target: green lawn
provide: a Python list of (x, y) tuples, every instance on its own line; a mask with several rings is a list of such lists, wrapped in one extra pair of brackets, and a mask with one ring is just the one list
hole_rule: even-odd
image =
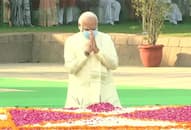
[[(12, 89), (27, 90), (24, 92), (0, 92), (0, 107), (14, 106), (29, 107), (63, 107), (66, 99), (67, 82), (52, 81), (40, 80), (28, 80), (16, 79), (4, 78), (0, 78), (0, 89), (4, 88), (9, 89), (7, 88)], [(155, 105), (189, 105), (191, 104), (191, 100), (190, 96), (191, 94), (191, 90), (177, 89), (161, 89), (153, 87), (151, 88), (140, 86), (130, 86), (126, 85), (128, 86), (117, 86), (117, 90), (119, 94), (121, 103), (124, 106), (132, 106)]]
[[(67, 87), (67, 82), (50, 81), (28, 80), (8, 79), (4, 78), (0, 78), (0, 88), (10, 88), (15, 89), (28, 90), (25, 92), (0, 92), (0, 107), (11, 106), (29, 106), (50, 107), (63, 107), (65, 102)], [(153, 86), (152, 88), (148, 88), (144, 86), (130, 86), (117, 86), (117, 90), (119, 94), (121, 102), (123, 106), (131, 106), (150, 105), (154, 105), (158, 104), (161, 105), (174, 105), (191, 104), (191, 100), (190, 96), (191, 94), (191, 90), (177, 89), (160, 89)], [(59, 26), (51, 27), (41, 27), (37, 26), (33, 27), (9, 27), (6, 24), (0, 25), (0, 33), (25, 32), (78, 32), (77, 24)], [(117, 33), (141, 33), (141, 22), (127, 21), (114, 26), (108, 25), (100, 25), (98, 29), (104, 32)], [(165, 24), (162, 30), (162, 34), (166, 36), (170, 35), (177, 36), (191, 36), (191, 20), (187, 20), (182, 23), (177, 25), (173, 25), (167, 22)]]
[[(66, 32), (64, 33), (71, 32), (77, 32), (78, 30), (77, 23), (74, 23), (70, 25), (55, 26), (53, 27), (42, 27), (38, 26), (30, 27), (9, 27), (7, 26), (9, 25), (5, 24), (0, 25), (0, 33), (20, 32), (63, 32), (61, 33)], [(135, 21), (124, 21), (119, 24), (113, 26), (111, 25), (99, 25), (99, 30), (104, 32), (111, 33), (128, 33), (132, 34), (137, 33), (141, 33), (141, 22)], [(165, 23), (162, 29), (161, 34), (164, 35), (184, 36), (191, 36), (191, 18), (183, 21), (184, 22), (177, 25), (170, 24), (169, 22), (165, 22)]]

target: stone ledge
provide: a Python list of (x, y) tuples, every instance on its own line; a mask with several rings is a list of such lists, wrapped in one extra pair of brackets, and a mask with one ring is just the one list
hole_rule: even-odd
[[(31, 62), (45, 62), (60, 63), (64, 63), (64, 42), (68, 36), (72, 35), (74, 33), (9, 33), (5, 34), (0, 34), (0, 63), (8, 63)], [(164, 44), (163, 57), (162, 61), (161, 66), (191, 66), (191, 37), (160, 37), (157, 43)], [(110, 33), (111, 36), (115, 44), (119, 58), (119, 64), (122, 66), (142, 66), (137, 46), (142, 43), (142, 36), (134, 34), (114, 33)]]

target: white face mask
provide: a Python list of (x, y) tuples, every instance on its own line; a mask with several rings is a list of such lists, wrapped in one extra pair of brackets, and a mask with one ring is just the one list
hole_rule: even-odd
[[(84, 30), (80, 25), (79, 30), (80, 28), (80, 32), (82, 32), (85, 38), (89, 39), (90, 37), (90, 31), (88, 31)], [(94, 32), (93, 33), (93, 34), (95, 38), (98, 33), (98, 30), (96, 29), (92, 31)]]
[[(90, 37), (90, 31), (85, 31), (84, 29), (83, 34), (88, 40)], [(98, 32), (97, 29), (92, 31), (94, 32), (93, 33), (93, 34), (95, 38)]]

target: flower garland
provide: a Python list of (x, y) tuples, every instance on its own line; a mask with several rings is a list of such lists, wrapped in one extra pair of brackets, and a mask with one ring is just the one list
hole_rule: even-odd
[(114, 107), (112, 104), (108, 103), (98, 103), (90, 105), (86, 108), (92, 111), (93, 112), (109, 112), (114, 110), (118, 107)]
[(64, 112), (55, 111), (47, 110), (49, 111), (34, 109), (14, 109), (10, 110), (12, 117), (12, 118), (16, 125), (17, 126), (31, 125), (34, 124), (41, 123), (49, 121), (51, 122), (62, 121), (66, 121), (64, 122), (78, 119), (83, 119), (92, 117), (93, 116), (95, 115), (87, 113), (82, 113)]
[[(80, 129), (82, 128), (86, 130), (92, 130), (96, 129), (109, 130), (107, 129), (113, 130), (121, 128), (131, 129), (133, 130), (138, 128), (140, 129), (144, 129), (144, 127), (136, 126), (81, 126), (72, 126), (72, 129), (67, 126), (49, 127), (43, 128), (45, 127), (35, 126), (32, 125), (36, 124), (43, 125), (47, 123), (53, 123), (51, 124), (58, 123), (69, 122), (86, 119), (87, 120), (91, 119), (94, 117), (108, 117), (113, 116), (136, 120), (140, 120), (147, 121), (145, 120), (156, 121), (166, 121), (173, 122), (177, 124), (174, 128), (191, 128), (191, 106), (168, 106), (162, 107), (158, 109), (138, 110), (131, 112), (121, 113), (109, 114), (108, 115), (107, 112), (111, 112), (119, 109), (120, 108), (116, 107), (109, 103), (98, 103), (87, 106), (87, 109), (93, 111), (91, 112), (77, 112), (76, 108), (67, 109), (71, 111), (65, 111), (66, 109), (61, 109), (57, 110), (53, 109), (28, 108), (13, 108), (3, 109), (7, 111), (6, 112), (8, 119), (5, 121), (0, 120), (0, 129), (4, 129), (8, 130), (12, 128), (15, 128), (15, 130), (34, 130), (38, 127), (38, 130), (50, 130), (54, 128), (56, 130), (68, 129), (72, 130), (74, 127), (75, 129)], [(161, 126), (148, 126), (148, 128), (153, 130), (163, 128), (171, 128), (170, 126), (165, 127)], [(106, 113), (106, 114), (103, 114), (102, 112)], [(74, 111), (73, 113), (72, 111), (73, 109)]]
[(191, 106), (182, 106), (178, 107), (169, 107), (163, 108), (156, 110), (141, 110), (130, 113), (126, 113), (120, 115), (127, 118), (135, 119), (139, 119), (156, 120), (168, 121), (179, 122), (187, 122), (191, 123)]

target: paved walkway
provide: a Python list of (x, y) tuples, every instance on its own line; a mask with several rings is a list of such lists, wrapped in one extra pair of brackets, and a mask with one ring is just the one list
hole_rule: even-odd
[[(117, 70), (113, 71), (114, 79), (116, 84), (118, 85), (137, 86), (137, 87), (142, 86), (152, 87), (159, 88), (157, 87), (164, 88), (174, 88), (191, 89), (191, 67), (153, 67), (149, 68), (145, 67), (134, 67), (126, 66), (124, 67), (119, 67)], [(19, 63), (17, 64), (0, 64), (0, 77), (22, 78), (27, 79), (53, 80), (57, 80), (61, 81), (63, 80), (67, 81), (68, 77), (67, 71), (66, 70), (63, 65), (64, 64), (52, 64), (48, 63), (46, 64), (42, 63), (38, 64), (39, 63), (29, 64), (23, 63)]]

